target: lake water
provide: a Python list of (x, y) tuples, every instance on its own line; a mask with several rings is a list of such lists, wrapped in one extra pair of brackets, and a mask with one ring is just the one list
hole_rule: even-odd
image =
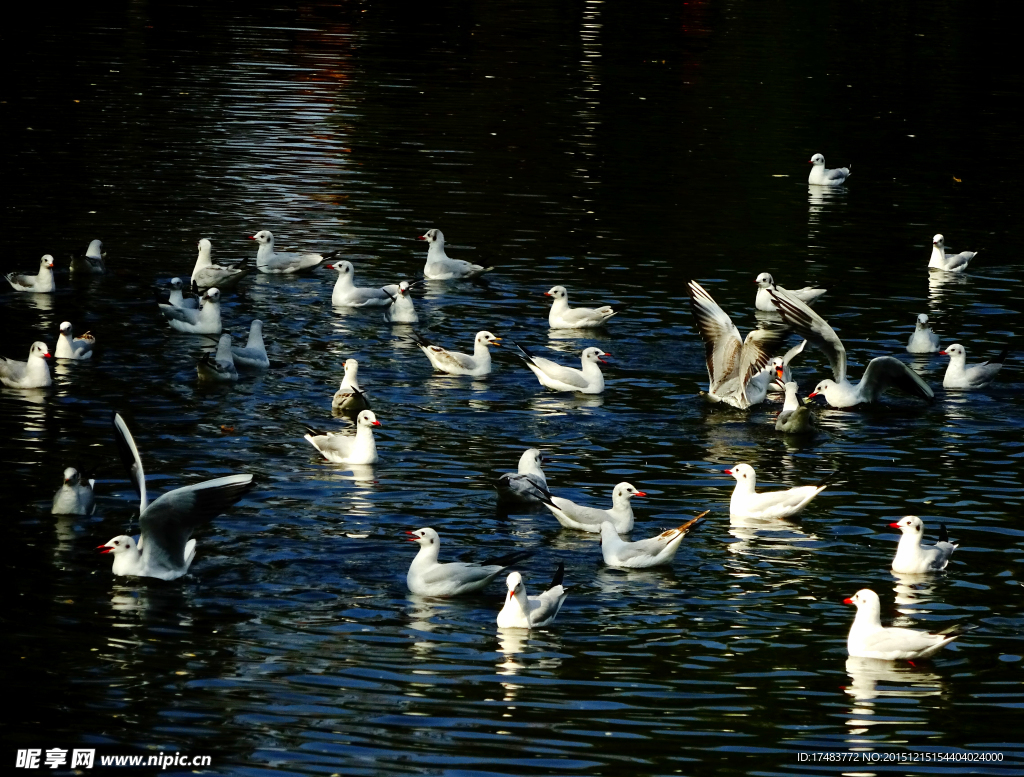
[[(1016, 335), (1024, 303), (1019, 246), (1021, 70), (1009, 6), (940, 2), (906, 7), (884, 3), (452, 2), (403, 10), (373, 0), (339, 4), (126, 4), (37, 17), (6, 45), (12, 56), (0, 110), (5, 128), (4, 271), (32, 269), (45, 252), (58, 257), (56, 294), (0, 294), (3, 355), (23, 359), (33, 339), (53, 344), (61, 320), (98, 337), (92, 362), (56, 365), (52, 389), (0, 392), (0, 461), (5, 499), (5, 760), (20, 748), (87, 747), (102, 753), (208, 753), (215, 773), (490, 775), (1016, 773), (1023, 771), (1024, 403)], [(251, 276), (224, 304), (225, 328), (239, 340), (259, 316), (276, 368), (226, 389), (199, 388), (194, 365), (206, 342), (170, 331), (153, 301), (153, 288), (192, 271), (197, 238), (212, 239), (215, 259), (255, 255), (249, 235), (270, 228), (283, 248), (345, 251), (361, 285), (392, 283), (421, 273), (426, 246), (414, 238), (433, 226), (445, 231), (450, 256), (496, 267), (482, 283), (431, 283), (415, 294), (423, 333), (464, 350), (481, 328), (571, 363), (590, 344), (612, 353), (604, 395), (584, 398), (545, 391), (506, 347), (495, 351), (495, 372), (480, 381), (434, 375), (420, 351), (376, 314), (332, 310), (333, 271), (297, 277)], [(706, 368), (684, 287), (698, 278), (744, 332), (755, 324), (753, 277), (765, 270), (784, 286), (821, 285), (830, 291), (816, 306), (843, 336), (856, 379), (870, 357), (891, 353), (914, 365), (937, 390), (932, 404), (894, 395), (878, 409), (819, 412), (821, 433), (805, 441), (774, 432), (775, 402), (744, 412), (705, 404)], [(126, 529), (137, 504), (112, 444), (111, 409), (129, 417), (155, 492), (233, 472), (253, 472), (258, 485), (240, 504), (197, 532), (198, 554), (189, 576), (173, 583), (116, 577), (94, 547)], [(623, 479), (641, 489), (634, 540), (712, 510), (667, 570), (623, 572), (603, 567), (596, 538), (561, 529), (545, 510), (508, 515), (497, 508), (493, 483), (530, 445), (544, 448), (553, 493), (600, 505)], [(403, 531), (434, 526), (449, 560), (536, 549), (521, 569), (534, 592), (564, 560), (570, 595), (556, 623), (528, 634), (495, 629), (505, 586), (454, 601), (409, 596), (403, 579), (414, 552)], [(928, 663), (847, 662), (845, 639), (854, 612), (841, 601), (866, 586), (880, 593), (884, 621), (928, 629), (965, 621), (976, 628)], [(302, 425), (344, 429), (329, 403), (351, 356), (381, 421), (378, 465), (356, 471), (324, 462), (302, 438)], [(834, 483), (796, 520), (755, 526), (729, 521), (730, 465), (750, 462), (764, 487), (812, 483), (838, 468)], [(913, 360), (903, 348), (919, 312), (928, 312), (945, 345), (962, 341), (972, 362), (1012, 348), (994, 386), (968, 395), (941, 390), (944, 356)], [(918, 513), (933, 540), (942, 521), (959, 547), (946, 574), (903, 580), (888, 571), (898, 536), (885, 524)], [(603, 331), (549, 333), (545, 290), (564, 283), (575, 303), (630, 303)], [(99, 466), (95, 516), (54, 518), (49, 503), (65, 466)], [(925, 270), (934, 232), (955, 249), (982, 250), (966, 275), (941, 284)], [(88, 281), (67, 276), (67, 256), (102, 238), (111, 273)], [(847, 187), (823, 193), (805, 185), (812, 153), (853, 169)], [(1001, 753), (1003, 761), (899, 764), (867, 757), (933, 752)], [(828, 373), (822, 353), (809, 349), (795, 367), (804, 392)], [(859, 755), (844, 765), (799, 759), (825, 750)]]

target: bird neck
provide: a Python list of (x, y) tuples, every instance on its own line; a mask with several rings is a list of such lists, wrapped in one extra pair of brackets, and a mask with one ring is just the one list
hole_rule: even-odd
[(444, 243), (442, 240), (436, 240), (429, 244), (427, 261), (429, 262), (434, 261), (447, 260)]
[(334, 290), (341, 290), (346, 291), (355, 288), (353, 276), (351, 273), (339, 273)]
[[(209, 248), (201, 248), (198, 254), (195, 269), (197, 270), (207, 268), (212, 266), (211, 252)], [(262, 249), (263, 246), (259, 247)]]
[(787, 391), (783, 408), (783, 412), (789, 412), (794, 411), (799, 408), (799, 401), (795, 391)]
[(756, 485), (756, 479), (753, 475), (749, 477), (737, 479), (733, 494), (734, 496), (744, 494), (751, 494), (755, 493)]
[(261, 330), (258, 328), (251, 328), (247, 342), (246, 348), (257, 348), (265, 351), (265, 346)]
[(560, 314), (563, 313), (569, 309), (569, 305), (567, 297), (555, 298), (553, 299), (551, 311), (556, 314)]
[(418, 552), (412, 563), (413, 566), (432, 565), (437, 563), (439, 555), (439, 541), (431, 544), (421, 544)]
[(486, 343), (480, 340), (476, 340), (474, 348), (474, 356), (477, 360), (489, 363), (491, 359), (489, 347)]

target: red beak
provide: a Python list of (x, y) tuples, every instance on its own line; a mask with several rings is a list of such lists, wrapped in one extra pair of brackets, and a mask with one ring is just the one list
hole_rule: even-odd
[(808, 160), (809, 165), (810, 164), (813, 164), (813, 160)]
[(425, 240), (427, 239), (425, 235), (424, 236), (420, 236), (415, 239), (419, 240)]
[(781, 380), (782, 376), (783, 378), (784, 372), (783, 368), (779, 367), (776, 368), (777, 375)]
[(248, 236), (248, 239), (256, 240), (255, 236)]
[(380, 422), (376, 420), (374, 421), (373, 421), (371, 425), (376, 426), (381, 426), (381, 422)]
[(818, 395), (818, 392), (813, 392), (808, 395), (808, 398), (812, 398)]
[(97, 546), (97, 549), (101, 551), (101, 553), (109, 553), (112, 549), (113, 548), (106, 546), (108, 545), (100, 545), (102, 546)]
[(43, 353), (43, 358), (51, 358), (51, 354), (48, 352), (44, 354)]
[(899, 524), (895, 522), (888, 524), (889, 528), (893, 528), (900, 529), (901, 528)]
[(543, 295), (546, 296), (553, 296), (549, 293), (551, 292), (544, 292)]
[(329, 264), (324, 266), (327, 269), (335, 269), (334, 266)]
[(413, 533), (413, 532), (409, 531), (404, 532), (412, 537), (412, 539), (408, 539), (407, 541), (417, 542), (419, 538)]
[(727, 469), (723, 470), (723, 473), (732, 475), (733, 473), (732, 469)]
[(633, 496), (636, 497), (644, 497), (648, 496), (646, 492), (639, 491)]
[(854, 604), (852, 598), (847, 598), (843, 600), (844, 605), (845, 604)]
[(940, 355), (948, 355), (946, 351), (945, 350), (941, 350), (937, 353)]

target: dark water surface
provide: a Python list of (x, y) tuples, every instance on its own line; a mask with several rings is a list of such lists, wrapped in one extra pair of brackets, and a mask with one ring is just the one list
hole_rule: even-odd
[[(1024, 417), (1018, 349), (989, 390), (964, 395), (941, 390), (943, 356), (912, 361), (937, 389), (933, 404), (897, 397), (869, 412), (820, 411), (822, 432), (810, 442), (778, 436), (771, 402), (748, 413), (705, 405), (703, 349), (686, 302), (685, 281), (698, 277), (744, 331), (753, 325), (754, 275), (770, 270), (781, 284), (829, 287), (818, 307), (845, 339), (855, 378), (873, 355), (900, 356), (918, 313), (929, 312), (946, 345), (963, 341), (974, 361), (1017, 343), (1020, 310), (1021, 68), (1008, 4), (524, 2), (499, 4), (455, 2), (402, 11), (383, 3), (201, 5), (134, 2), (43, 17), (6, 35), (11, 62), (3, 88), (5, 270), (35, 268), (43, 252), (59, 259), (101, 237), (111, 273), (87, 282), (60, 272), (55, 295), (0, 294), (3, 354), (23, 359), (33, 339), (53, 344), (62, 319), (99, 338), (92, 362), (57, 366), (51, 390), (0, 390), (0, 470), (4, 487), (4, 760), (25, 746), (212, 754), (214, 772), (245, 774), (700, 774), (926, 773), (941, 767), (799, 763), (800, 752), (907, 753), (949, 748), (1005, 754), (1002, 764), (941, 766), (948, 772), (1022, 773)], [(216, 259), (255, 255), (247, 235), (270, 228), (284, 249), (344, 249), (362, 284), (391, 283), (421, 273), (426, 228), (444, 229), (452, 256), (497, 267), (484, 283), (432, 283), (415, 298), (424, 329), (444, 344), (467, 346), (480, 328), (571, 360), (594, 343), (615, 357), (601, 398), (549, 393), (504, 349), (486, 380), (444, 378), (378, 314), (333, 311), (330, 270), (303, 277), (254, 277), (224, 303), (225, 328), (239, 339), (258, 316), (278, 368), (227, 389), (198, 388), (194, 365), (204, 341), (169, 331), (151, 298), (154, 285), (191, 272), (198, 237), (211, 238)], [(191, 574), (175, 583), (115, 577), (94, 547), (124, 530), (137, 506), (112, 444), (110, 410), (129, 415), (155, 492), (239, 470), (256, 474), (256, 490), (200, 532)], [(712, 509), (669, 570), (622, 572), (603, 567), (596, 537), (561, 530), (546, 511), (504, 516), (490, 484), (530, 446), (543, 447), (554, 493), (600, 504), (621, 479), (651, 494), (637, 505), (636, 540)], [(537, 590), (562, 558), (571, 595), (555, 625), (526, 634), (496, 632), (504, 586), (453, 602), (408, 596), (403, 574), (414, 553), (400, 532), (428, 525), (441, 532), (446, 559), (537, 548), (523, 572)], [(845, 640), (853, 610), (840, 602), (864, 586), (880, 593), (884, 619), (928, 629), (965, 621), (977, 628), (929, 663), (847, 663)], [(343, 429), (329, 405), (348, 357), (356, 357), (379, 418), (380, 464), (356, 471), (322, 461), (302, 438), (301, 423)], [(746, 460), (767, 486), (813, 482), (838, 467), (841, 475), (797, 521), (753, 526), (729, 522), (730, 479), (720, 469)], [(933, 538), (941, 520), (960, 544), (946, 575), (899, 580), (888, 571), (897, 538), (885, 525), (907, 513), (921, 514)], [(564, 283), (575, 301), (631, 303), (603, 332), (548, 333), (544, 290)], [(64, 467), (103, 462), (95, 516), (55, 519), (48, 511)], [(931, 283), (925, 266), (935, 231), (956, 249), (983, 250), (965, 277)], [(854, 169), (847, 188), (809, 192), (806, 161), (814, 151)], [(808, 352), (796, 370), (805, 392), (827, 371), (821, 353)]]

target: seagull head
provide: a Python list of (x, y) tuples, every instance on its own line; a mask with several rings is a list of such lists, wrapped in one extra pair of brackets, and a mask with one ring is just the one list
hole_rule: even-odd
[(69, 467), (64, 470), (64, 485), (77, 485), (80, 481), (81, 477), (79, 472), (73, 467)]
[(506, 583), (508, 592), (507, 599), (515, 598), (520, 599), (525, 598), (525, 588), (521, 573), (513, 571), (507, 576)]
[(723, 470), (724, 473), (733, 476), (739, 482), (747, 481), (753, 483), (756, 477), (754, 469), (750, 465), (743, 463), (738, 463), (730, 469)]
[(345, 260), (331, 265), (325, 265), (329, 269), (334, 269), (342, 276), (352, 276), (354, 273), (354, 268), (350, 261)]
[(899, 521), (888, 524), (890, 528), (900, 529), (903, 534), (908, 534), (920, 536), (923, 534), (924, 525), (920, 518), (916, 516), (906, 516)]
[(170, 285), (174, 290), (180, 290), (183, 286), (183, 282), (180, 277), (171, 278)]
[(218, 303), (221, 295), (220, 291), (215, 287), (210, 288), (204, 293), (203, 298), (206, 301), (214, 303)]
[(836, 387), (837, 384), (832, 380), (828, 379), (819, 382), (813, 391), (808, 396), (809, 399), (819, 395), (823, 395), (827, 402), (829, 392)]
[(54, 265), (54, 261), (52, 255), (44, 255), (41, 259), (41, 266), (52, 269)]
[(86, 256), (92, 258), (102, 258), (102, 249), (103, 245), (102, 241), (98, 239), (94, 239), (90, 243), (86, 251)]
[(212, 248), (212, 244), (210, 240), (206, 238), (203, 238), (198, 241), (198, 250), (202, 253), (209, 254)]
[(352, 380), (355, 380), (358, 370), (358, 361), (353, 358), (345, 360), (344, 367), (344, 375)]
[(815, 165), (825, 165), (825, 160), (822, 154), (816, 152), (811, 158), (808, 163)]
[(941, 234), (934, 234), (932, 242), (933, 246), (937, 246), (941, 249), (944, 245), (944, 236)]
[(614, 505), (623, 502), (627, 503), (634, 497), (646, 497), (648, 493), (637, 490), (631, 483), (623, 482), (617, 485), (613, 491), (612, 498)]
[(97, 547), (102, 554), (111, 553), (115, 555), (126, 552), (130, 550), (135, 550), (136, 546), (133, 538), (127, 535), (120, 535), (113, 538), (103, 545)]
[(880, 604), (878, 596), (872, 589), (862, 589), (851, 597), (844, 599), (842, 603), (856, 605), (859, 611), (863, 608), (869, 612), (873, 610), (877, 615), (880, 610)]
[(444, 244), (444, 236), (440, 229), (433, 228), (417, 238), (419, 240), (424, 240), (431, 244), (436, 242), (443, 246)]
[(961, 344), (955, 343), (938, 352), (941, 355), (946, 355), (952, 357), (958, 357), (966, 359), (966, 350)]
[(375, 414), (369, 410), (362, 410), (357, 417), (357, 426), (378, 427), (382, 425), (376, 418)]
[(39, 341), (33, 343), (30, 349), (30, 357), (36, 357), (46, 359), (50, 358), (51, 356), (48, 346), (44, 343)]
[(70, 337), (73, 331), (72, 326), (70, 322), (65, 321), (60, 324), (60, 331), (63, 336), (65, 334)]
[(918, 315), (917, 320), (918, 325), (921, 326), (925, 325), (929, 321), (927, 314), (923, 313)]
[(567, 291), (565, 287), (556, 285), (546, 292), (543, 295), (552, 297), (556, 299), (563, 299), (567, 298)]
[(426, 547), (432, 546), (439, 547), (439, 536), (435, 530), (428, 527), (413, 531), (405, 531), (408, 536), (408, 541), (417, 543), (421, 546)]
[(487, 346), (491, 346), (500, 347), (501, 338), (499, 338), (487, 331), (482, 331), (477, 334), (475, 340), (476, 344)]
[(775, 284), (772, 275), (769, 273), (765, 272), (758, 275), (754, 282), (760, 289), (774, 288)]
[(274, 238), (271, 232), (267, 230), (262, 230), (253, 235), (249, 238), (255, 240), (261, 245), (269, 245), (273, 248), (274, 242)]
[(609, 364), (603, 357), (609, 357), (610, 354), (596, 347), (589, 347), (583, 351), (582, 356), (583, 362), (599, 362), (605, 364)]
[(399, 294), (404, 295), (408, 293), (410, 288), (410, 284), (406, 281), (401, 281), (398, 288)]
[(544, 458), (542, 452), (536, 448), (529, 448), (521, 456), (518, 466), (519, 474), (527, 474), (541, 471), (541, 467), (544, 462)]

